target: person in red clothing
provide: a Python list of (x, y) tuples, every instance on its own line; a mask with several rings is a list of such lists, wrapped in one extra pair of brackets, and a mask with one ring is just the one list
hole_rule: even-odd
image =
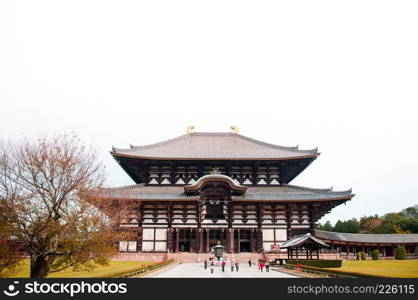
[(225, 270), (225, 264), (226, 264), (224, 260), (221, 262), (222, 272), (226, 271)]
[(265, 265), (263, 261), (260, 261), (260, 269), (262, 273)]

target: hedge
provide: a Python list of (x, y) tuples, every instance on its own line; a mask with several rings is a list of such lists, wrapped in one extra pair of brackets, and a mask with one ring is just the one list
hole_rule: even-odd
[(301, 266), (302, 270), (310, 270), (315, 271), (332, 274), (344, 276), (347, 276), (361, 278), (394, 278), (390, 276), (378, 275), (372, 274), (374, 275), (357, 272), (343, 271), (336, 269), (325, 269), (316, 267), (306, 266)]
[(338, 268), (342, 266), (342, 260), (286, 260), (287, 264), (295, 265), (299, 264), (305, 266), (310, 266), (320, 268)]
[(400, 260), (404, 260), (406, 257), (406, 250), (404, 246), (398, 245), (400, 246), (397, 246), (396, 250), (395, 259)]
[(378, 250), (374, 249), (376, 250), (374, 250), (371, 252), (371, 256), (373, 260), (378, 260), (380, 258), (380, 254)]
[(357, 260), (365, 260), (367, 259), (367, 255), (366, 252), (362, 251), (359, 251), (357, 254)]
[(169, 259), (171, 260), (167, 260), (160, 262), (158, 262), (155, 264), (145, 266), (145, 265), (138, 270), (134, 272), (129, 273), (119, 276), (119, 278), (126, 278), (131, 277), (135, 275), (141, 274), (149, 271), (154, 270), (159, 268), (170, 264), (174, 262), (174, 259)]

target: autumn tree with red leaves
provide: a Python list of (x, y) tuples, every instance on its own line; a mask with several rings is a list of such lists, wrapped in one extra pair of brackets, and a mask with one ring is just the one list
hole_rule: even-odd
[(1, 143), (0, 148), (0, 223), (9, 229), (7, 235), (22, 244), (30, 257), (30, 278), (45, 278), (49, 273), (71, 268), (75, 270), (84, 269), (92, 269), (99, 265), (106, 265), (116, 252), (115, 243), (122, 237), (116, 226), (129, 209), (122, 203), (115, 204), (102, 200), (99, 196), (91, 197), (86, 201), (82, 194), (101, 189), (105, 179), (105, 168), (97, 159), (96, 153), (82, 144), (76, 136), (61, 135), (50, 137), (43, 137), (35, 141), (25, 141), (18, 143)]

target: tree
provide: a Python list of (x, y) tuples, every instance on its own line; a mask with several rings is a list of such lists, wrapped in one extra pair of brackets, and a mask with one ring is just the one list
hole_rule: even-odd
[(372, 233), (372, 232), (376, 227), (380, 226), (381, 222), (381, 220), (380, 218), (377, 214), (373, 216), (364, 216), (360, 218), (360, 231), (363, 233)]
[(357, 254), (357, 260), (365, 260), (367, 259), (367, 255), (366, 252), (362, 251), (359, 251)]
[(114, 245), (120, 237), (115, 225), (128, 210), (122, 203), (108, 203), (97, 197), (88, 202), (81, 197), (89, 191), (100, 189), (105, 179), (105, 170), (103, 165), (97, 161), (95, 152), (83, 145), (76, 136), (60, 135), (51, 137), (42, 137), (35, 141), (25, 141), (18, 143), (1, 143), (0, 152), (0, 220), (8, 224), (17, 240), (22, 242), (30, 257), (30, 278), (44, 278), (50, 273), (71, 267), (75, 269), (91, 269), (98, 265), (105, 265), (116, 252)]
[(399, 225), (402, 231), (409, 233), (418, 233), (418, 218), (408, 218), (406, 219), (401, 221)]
[(21, 260), (20, 250), (22, 250), (19, 242), (15, 241), (12, 232), (12, 227), (6, 222), (0, 218), (0, 278), (8, 277), (12, 275), (16, 269), (16, 267), (20, 264)]
[(376, 249), (371, 252), (371, 256), (373, 260), (378, 260), (380, 257), (380, 252)]
[(329, 222), (331, 221), (328, 221), (323, 225), (319, 223), (317, 226), (318, 231), (319, 230), (328, 231), (333, 231), (333, 227), (331, 223)]
[(376, 233), (403, 233), (400, 230), (399, 225), (401, 221), (405, 219), (405, 215), (402, 213), (389, 213), (383, 216), (383, 220), (380, 226), (376, 229)]
[(418, 218), (418, 209), (415, 207), (409, 207), (405, 209), (404, 213), (407, 218)]
[(382, 222), (383, 220), (379, 218), (372, 218), (365, 222), (361, 226), (361, 233), (376, 233), (382, 224)]
[(358, 233), (360, 230), (360, 223), (356, 220), (358, 219), (352, 218), (354, 219), (343, 221), (337, 221), (334, 227), (334, 231), (336, 232), (353, 233)]
[(397, 246), (395, 255), (395, 259), (400, 260), (404, 260), (406, 257), (406, 250), (404, 246), (398, 245), (400, 246)]

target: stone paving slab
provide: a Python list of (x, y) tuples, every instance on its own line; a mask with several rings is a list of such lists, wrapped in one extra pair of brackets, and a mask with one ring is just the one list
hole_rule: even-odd
[(281, 272), (272, 270), (269, 272), (264, 271), (262, 272), (257, 269), (258, 266), (252, 265), (251, 269), (247, 264), (240, 264), (239, 272), (232, 272), (228, 266), (225, 268), (225, 272), (222, 272), (221, 267), (215, 267), (212, 275), (209, 267), (205, 270), (202, 263), (183, 263), (175, 266), (165, 271), (159, 272), (156, 274), (148, 276), (154, 278), (297, 278), (297, 276), (286, 273)]

